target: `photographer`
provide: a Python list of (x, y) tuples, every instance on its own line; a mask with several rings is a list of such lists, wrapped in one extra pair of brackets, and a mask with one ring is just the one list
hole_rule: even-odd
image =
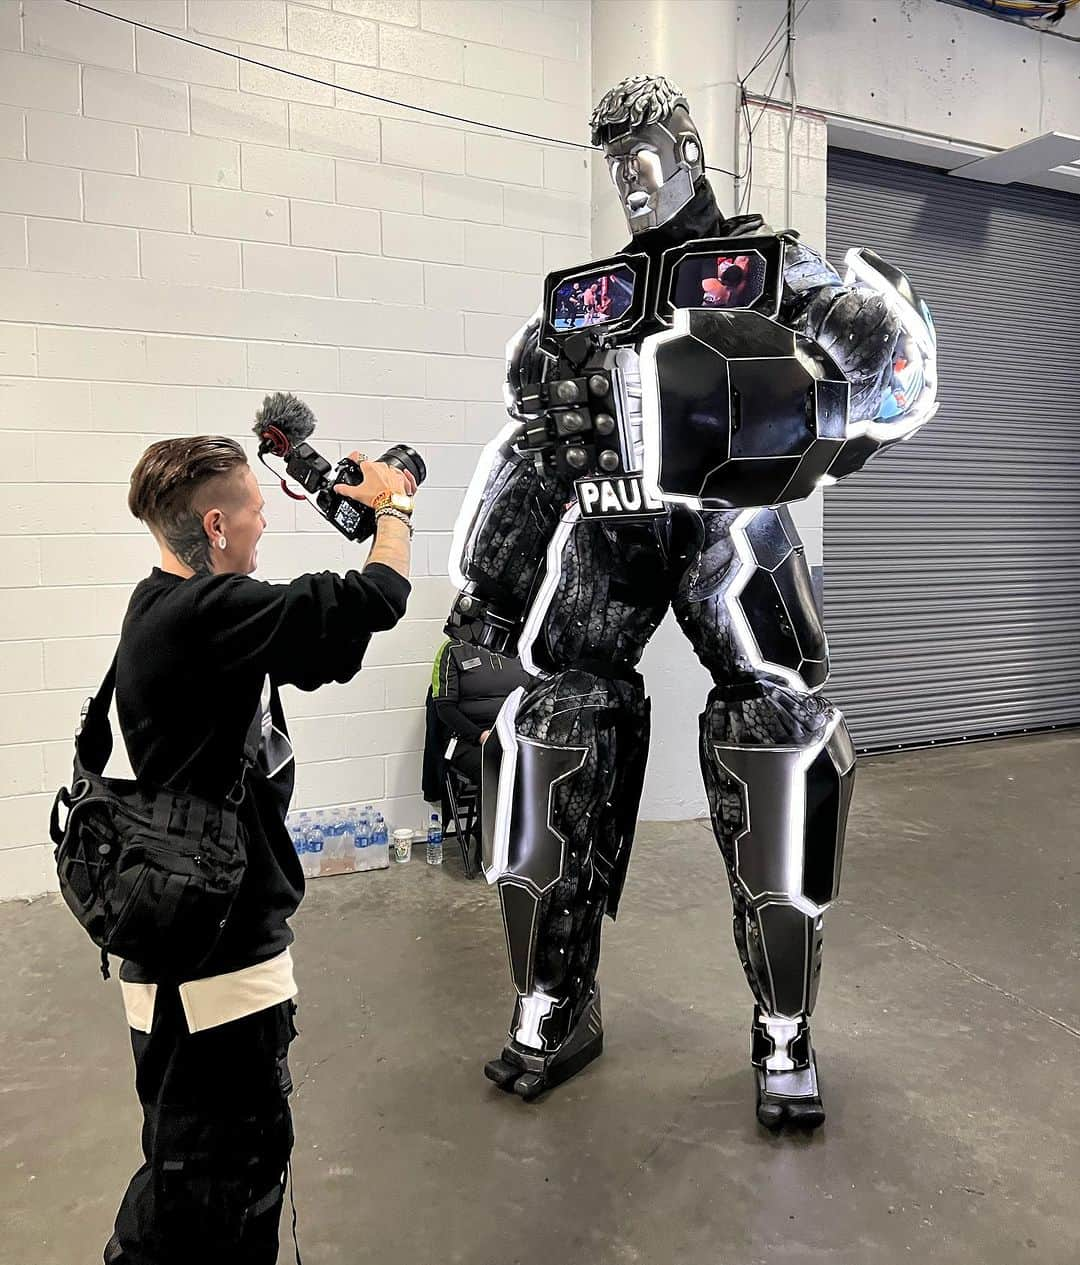
[(284, 821), (294, 782), (293, 758), (277, 688), (286, 682), (308, 691), (332, 681), (347, 682), (359, 670), (372, 633), (392, 628), (404, 614), (409, 591), (410, 517), (416, 482), (411, 474), (353, 453), (363, 482), (334, 490), (375, 511), (375, 538), (362, 572), (306, 574), (282, 586), (251, 579), (264, 526), (262, 493), (241, 447), (227, 438), (199, 437), (164, 440), (147, 449), (132, 474), (128, 506), (160, 545), (161, 563), (133, 591), (121, 634), (116, 675), (117, 712), (133, 768), (140, 782), (221, 800), (234, 782), (244, 748), (259, 747), (239, 812), (247, 837), (246, 871), (217, 945), (194, 979), (166, 980), (126, 960), (120, 974), (135, 1060), (145, 1162), (128, 1185), (104, 1259), (108, 1265), (167, 1265), (219, 1260), (234, 1265), (272, 1265), (277, 1260), (278, 1224), (292, 1142), (287, 1048), (295, 1033), (289, 920), (303, 896), (304, 879)]

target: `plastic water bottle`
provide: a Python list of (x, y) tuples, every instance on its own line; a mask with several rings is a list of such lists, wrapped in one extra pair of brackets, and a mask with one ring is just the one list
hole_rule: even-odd
[(319, 856), (319, 874), (329, 874), (331, 862), (333, 864), (336, 829), (333, 812), (328, 812), (324, 807), (315, 813), (315, 819), (322, 832), (322, 850)]
[(309, 868), (308, 873), (313, 876), (321, 873), (322, 869), (326, 835), (322, 822), (317, 815), (311, 821), (306, 836), (309, 861)]
[(297, 820), (295, 828), (295, 844), (300, 859), (302, 871), (305, 877), (310, 877), (313, 871), (309, 836), (311, 825), (310, 813), (302, 812)]
[(426, 860), (429, 865), (441, 865), (443, 861), (443, 834), (438, 814), (432, 812), (427, 832), (426, 855)]
[[(365, 808), (361, 813), (355, 827), (354, 840), (354, 854), (358, 850), (366, 850), (371, 844), (371, 830), (370, 821), (367, 810)], [(365, 858), (362, 851), (355, 857), (354, 864), (359, 868), (364, 866)]]
[(337, 823), (335, 815), (332, 811), (322, 810), (315, 815), (322, 832), (323, 838), (323, 849), (320, 855), (320, 871), (325, 874), (330, 871), (336, 851), (337, 843)]
[(355, 869), (354, 852), (355, 848), (354, 844), (357, 825), (354, 808), (347, 806), (337, 810), (337, 824), (336, 857), (340, 867), (347, 871)]
[(380, 812), (376, 814), (375, 824), (372, 831), (371, 840), (372, 847), (380, 850), (384, 856), (387, 852), (389, 841), (389, 834), (388, 827), (383, 814)]
[(306, 840), (300, 818), (293, 817), (288, 823), (288, 831), (295, 851), (300, 861), (302, 871), (306, 867)]
[(348, 869), (352, 868), (353, 841), (355, 832), (355, 822), (348, 807), (343, 807), (335, 810), (335, 839), (334, 854), (337, 870)]

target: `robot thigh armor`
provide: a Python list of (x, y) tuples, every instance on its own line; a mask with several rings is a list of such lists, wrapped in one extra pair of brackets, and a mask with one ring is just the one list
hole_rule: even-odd
[(829, 669), (828, 648), (799, 535), (789, 512), (782, 508), (699, 513), (697, 559), (680, 584), (674, 603), (676, 615), (700, 659), (719, 683), (730, 684), (736, 679), (772, 679), (800, 692), (812, 693), (825, 683)]

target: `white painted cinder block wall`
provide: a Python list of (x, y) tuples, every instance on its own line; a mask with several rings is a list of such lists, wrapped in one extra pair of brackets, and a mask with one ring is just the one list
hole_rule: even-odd
[[(52, 0), (0, 0), (0, 420), (7, 456), (0, 479), (5, 616), (0, 632), (0, 896), (39, 890), (51, 882), (42, 824), (50, 790), (67, 776), (71, 728), (80, 702), (105, 666), (130, 586), (153, 559), (146, 539), (124, 510), (123, 481), (144, 443), (160, 435), (214, 429), (242, 436), (262, 393), (281, 386), (302, 392), (317, 409), (327, 449), (411, 439), (431, 457), (432, 475), (419, 512), (416, 595), (406, 625), (378, 642), (354, 685), (290, 699), (305, 803), (377, 797), (401, 820), (418, 818), (419, 706), (449, 593), (444, 574), (450, 524), (479, 447), (500, 422), (501, 341), (535, 305), (544, 271), (620, 245), (624, 234), (604, 171), (594, 162), (592, 198), (583, 155), (432, 122), (124, 28)], [(99, 0), (100, 6), (329, 81), (550, 135), (582, 139), (595, 93), (638, 68), (669, 73), (689, 91), (715, 163), (735, 169), (735, 85), (783, 19), (784, 0), (134, 0)], [(1054, 127), (1075, 132), (1080, 110), (1077, 45), (930, 0), (817, 0), (801, 8), (795, 62), (802, 103), (998, 148)], [(703, 812), (692, 724), (709, 683), (674, 628), (665, 623), (643, 661), (657, 711), (643, 816), (674, 819)], [(278, 576), (346, 561), (341, 544), (310, 515), (275, 499), (264, 559)], [(809, 118), (796, 129), (792, 221), (814, 244), (824, 244), (826, 128)], [(757, 137), (753, 203), (775, 225), (784, 221), (783, 121), (766, 116)], [(822, 559), (820, 500), (799, 512), (809, 559)], [(775, 55), (748, 82), (752, 91), (769, 88)], [(713, 176), (722, 202), (730, 204), (730, 180)]]
[[(296, 390), (319, 416), (318, 445), (328, 456), (407, 440), (425, 453), (431, 474), (418, 505), (414, 593), (405, 623), (374, 641), (365, 668), (352, 684), (286, 699), (299, 760), (298, 804), (379, 801), (392, 822), (418, 825), (424, 694), (452, 590), (445, 576), (450, 528), (481, 446), (500, 424), (503, 342), (534, 308), (547, 270), (588, 257), (589, 170), (581, 152), (490, 135), (375, 104), (342, 91), (350, 87), (550, 136), (582, 138), (590, 102), (588, 0), (100, 0), (100, 7), (338, 85), (313, 85), (208, 53), (53, 0), (0, 0), (0, 419), (5, 457), (0, 475), (0, 585), (4, 587), (0, 656), (0, 897), (54, 886), (45, 823), (52, 791), (70, 776), (70, 740), (81, 703), (107, 667), (131, 586), (155, 561), (148, 536), (125, 510), (126, 478), (145, 444), (164, 435), (211, 432), (245, 438), (264, 392)], [(361, 559), (311, 511), (269, 488), (261, 573), (269, 580)]]

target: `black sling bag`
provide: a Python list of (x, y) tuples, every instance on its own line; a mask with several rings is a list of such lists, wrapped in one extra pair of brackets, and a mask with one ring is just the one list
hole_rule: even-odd
[[(244, 799), (246, 773), (255, 764), (261, 732), (261, 715), (258, 710), (245, 738), (244, 753), (237, 780), (222, 802), (103, 775), (114, 744), (108, 715), (115, 686), (117, 660), (115, 656), (98, 693), (87, 701), (76, 737), (72, 784), (59, 790), (52, 808), (50, 824), (61, 893), (72, 912), (101, 951), (103, 978), (109, 978), (108, 955), (123, 957), (166, 978), (190, 978), (214, 950), (227, 921), (246, 868), (246, 831), (237, 814)], [(61, 826), (61, 806), (68, 812)]]

